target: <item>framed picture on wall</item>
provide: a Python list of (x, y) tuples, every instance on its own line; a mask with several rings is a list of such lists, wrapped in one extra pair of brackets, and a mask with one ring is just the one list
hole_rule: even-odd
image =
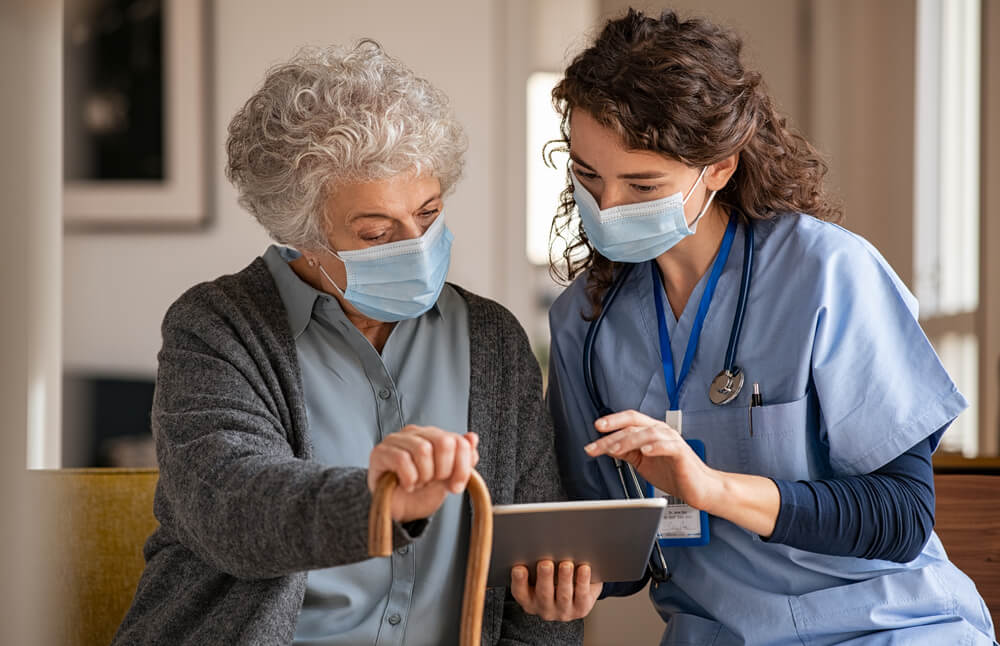
[(76, 0), (65, 4), (64, 55), (64, 214), (67, 230), (107, 229), (196, 228), (205, 224), (207, 209), (207, 88), (206, 5), (200, 0)]

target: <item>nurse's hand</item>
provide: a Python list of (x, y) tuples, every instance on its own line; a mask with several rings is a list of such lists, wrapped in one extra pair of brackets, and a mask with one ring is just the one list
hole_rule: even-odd
[(546, 560), (537, 564), (535, 586), (530, 586), (528, 569), (524, 566), (517, 566), (512, 569), (511, 593), (526, 613), (539, 616), (546, 621), (569, 621), (581, 618), (588, 614), (594, 605), (602, 589), (602, 583), (590, 581), (590, 566), (584, 565), (575, 568), (571, 561), (560, 562), (557, 573), (552, 561)]
[(604, 416), (595, 421), (595, 428), (606, 436), (584, 447), (590, 456), (608, 455), (627, 461), (650, 483), (662, 490), (680, 498), (693, 507), (711, 512), (710, 505), (719, 497), (723, 485), (720, 472), (708, 467), (691, 448), (676, 430), (665, 423), (633, 410), (629, 410)]
[(596, 430), (607, 435), (584, 448), (590, 456), (608, 455), (626, 460), (650, 483), (662, 490), (680, 498), (693, 507), (732, 522), (763, 537), (770, 536), (774, 529), (780, 507), (780, 494), (774, 481), (767, 477), (719, 471), (706, 465), (674, 429), (663, 422), (631, 410), (604, 416), (595, 421)]
[(374, 491), (378, 478), (387, 471), (396, 472), (400, 484), (392, 498), (392, 519), (399, 522), (428, 518), (440, 507), (449, 493), (460, 493), (464, 491), (472, 470), (479, 461), (477, 434), (470, 432), (463, 435), (436, 428), (410, 425), (388, 436), (371, 451), (367, 481), (369, 490)]

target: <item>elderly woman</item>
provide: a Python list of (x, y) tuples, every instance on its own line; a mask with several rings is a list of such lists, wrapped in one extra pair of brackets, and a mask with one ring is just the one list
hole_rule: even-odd
[[(540, 374), (523, 331), (505, 308), (445, 282), (452, 238), (442, 215), (444, 197), (460, 176), (465, 139), (444, 95), (368, 40), (352, 49), (309, 50), (273, 70), (229, 125), (227, 173), (245, 206), (278, 243), (242, 271), (189, 289), (166, 313), (152, 419), (160, 471), (154, 509), (160, 525), (145, 546), (146, 568), (114, 644), (444, 644), (457, 642), (470, 509), (459, 495), (476, 463), (499, 504), (561, 498), (551, 427), (541, 402)], [(520, 577), (512, 588), (519, 604), (502, 588), (488, 591), (483, 643), (579, 643), (583, 628), (574, 620), (589, 611), (599, 590), (585, 566), (540, 563), (536, 587)], [(395, 551), (390, 559), (367, 559), (366, 538), (370, 492), (378, 476), (391, 469), (402, 481), (393, 507)]]

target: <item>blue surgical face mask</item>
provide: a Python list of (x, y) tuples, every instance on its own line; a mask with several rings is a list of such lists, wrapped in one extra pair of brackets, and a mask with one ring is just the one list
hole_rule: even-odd
[(570, 173), (574, 187), (574, 198), (590, 243), (601, 255), (615, 262), (638, 263), (650, 260), (666, 252), (683, 239), (694, 233), (697, 223), (707, 211), (715, 194), (713, 190), (699, 214), (689, 226), (684, 215), (684, 206), (707, 170), (706, 166), (685, 196), (681, 192), (656, 200), (616, 206), (601, 210), (596, 200), (579, 181), (574, 172)]
[(392, 322), (419, 317), (436, 303), (444, 284), (450, 264), (450, 253), (453, 236), (445, 225), (443, 216), (439, 215), (423, 235), (417, 238), (379, 245), (358, 250), (336, 252), (329, 248), (325, 249), (345, 264), (347, 287), (341, 291), (320, 264), (321, 273), (339, 293), (366, 317), (385, 322)]

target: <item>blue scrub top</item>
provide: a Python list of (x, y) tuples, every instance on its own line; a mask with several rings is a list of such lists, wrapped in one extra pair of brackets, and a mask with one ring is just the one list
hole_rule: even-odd
[[(679, 394), (684, 436), (705, 442), (707, 464), (719, 470), (794, 480), (811, 480), (868, 473), (894, 459), (927, 436), (937, 440), (966, 405), (918, 324), (916, 301), (878, 252), (861, 238), (837, 226), (805, 215), (789, 214), (756, 223), (753, 270), (744, 326), (735, 361), (747, 378), (741, 394), (729, 404), (716, 407), (708, 398), (708, 386), (723, 365), (738, 296), (745, 227), (740, 227), (714, 296), (689, 373)], [(673, 579), (650, 589), (651, 598), (667, 625), (661, 644), (707, 645), (754, 644), (994, 644), (992, 621), (972, 581), (950, 563), (935, 533), (918, 558), (908, 564), (824, 555), (762, 541), (759, 536), (713, 516), (708, 546), (664, 549)], [(584, 273), (557, 300), (550, 311), (551, 343), (548, 402), (555, 421), (561, 472), (569, 495), (575, 499), (622, 498), (621, 486), (609, 457), (590, 459), (581, 448), (598, 436), (592, 425), (596, 415), (582, 377), (582, 354), (590, 310)], [(612, 411), (634, 409), (661, 420), (669, 406), (659, 350), (654, 289), (664, 290), (645, 264), (634, 269), (606, 316), (594, 347), (596, 386)], [(707, 275), (698, 283), (679, 319), (665, 307), (675, 366), (678, 372)], [(753, 409), (753, 436), (750, 432), (750, 393), (758, 382), (765, 406)]]

